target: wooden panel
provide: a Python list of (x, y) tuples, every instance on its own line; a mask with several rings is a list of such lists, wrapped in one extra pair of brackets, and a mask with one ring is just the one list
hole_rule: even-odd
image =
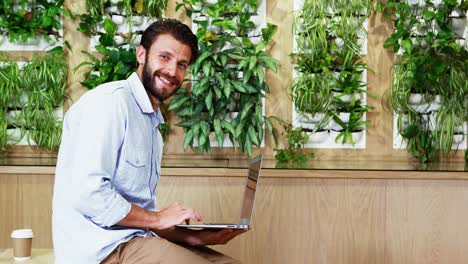
[(346, 180), (346, 184), (344, 201), (345, 205), (344, 222), (344, 227), (339, 227), (346, 230), (345, 246), (347, 250), (344, 257), (344, 263), (357, 263), (361, 264), (370, 263), (385, 263), (384, 253), (385, 243), (385, 234), (384, 230), (386, 213), (385, 210), (385, 202), (386, 181), (380, 180)]
[(16, 221), (20, 217), (18, 208), (20, 207), (19, 193), (20, 193), (18, 182), (18, 175), (0, 175), (0, 219), (1, 217), (0, 226), (0, 248), (12, 247), (12, 242), (10, 237), (11, 231), (19, 227)]
[(47, 175), (26, 174), (20, 175), (0, 175), (0, 199), (1, 197), (0, 209), (2, 219), (0, 227), (0, 248), (4, 248), (11, 247), (10, 232), (15, 229), (32, 228), (35, 235), (33, 242), (33, 247), (44, 248), (51, 247), (52, 243), (51, 234), (51, 222), (53, 183), (53, 175)]
[[(215, 246), (214, 248), (248, 263), (379, 263), (383, 258), (383, 241), (382, 229), (384, 225), (384, 181), (347, 181), (339, 179), (328, 180), (314, 179), (277, 179), (263, 178), (258, 193), (253, 221), (253, 230), (224, 246)], [(205, 220), (212, 221), (237, 219), (242, 191), (243, 179), (210, 178), (210, 179), (186, 177), (180, 178), (170, 177), (161, 181), (160, 204), (166, 204), (170, 201), (181, 201), (196, 208), (202, 206), (200, 212), (205, 215)]]
[(468, 256), (466, 248), (468, 235), (468, 189), (467, 181), (431, 181), (409, 180), (389, 181), (387, 188), (387, 221), (385, 230), (387, 239), (385, 251), (387, 264), (401, 264), (452, 263), (466, 263)]
[[(464, 245), (468, 244), (468, 214), (466, 208), (468, 201), (468, 180), (410, 180), (325, 178), (300, 178), (278, 175), (262, 178), (257, 198), (253, 221), (253, 230), (232, 241), (227, 245), (213, 247), (246, 263), (331, 263), (336, 264), (391, 263), (465, 263), (468, 255)], [(51, 248), (51, 205), (53, 186), (53, 175), (23, 174), (0, 174), (0, 210), (2, 217), (0, 228), (0, 248), (11, 247), (10, 231), (17, 228), (31, 228), (35, 231), (34, 248)], [(221, 222), (238, 220), (245, 175), (243, 170), (236, 170), (232, 177), (200, 176), (163, 176), (158, 187), (159, 209), (177, 200), (194, 208), (204, 216), (206, 221)], [(407, 172), (391, 172), (399, 178)]]

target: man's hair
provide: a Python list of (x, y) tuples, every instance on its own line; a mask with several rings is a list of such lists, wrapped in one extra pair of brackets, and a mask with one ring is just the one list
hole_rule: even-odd
[(199, 53), (198, 46), (198, 42), (197, 38), (193, 33), (189, 27), (178, 20), (174, 19), (161, 19), (151, 24), (150, 26), (146, 28), (142, 35), (140, 44), (149, 52), (152, 45), (157, 39), (159, 35), (165, 34), (169, 34), (177, 40), (182, 43), (190, 47), (192, 55), (191, 57), (190, 64), (194, 63), (198, 57)]

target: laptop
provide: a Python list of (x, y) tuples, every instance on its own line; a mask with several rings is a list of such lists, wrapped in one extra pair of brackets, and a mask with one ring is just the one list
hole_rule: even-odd
[(246, 229), (250, 227), (254, 205), (256, 192), (260, 175), (262, 160), (264, 155), (260, 155), (256, 157), (251, 159), (245, 187), (243, 200), (241, 206), (240, 219), (240, 223), (225, 224), (227, 223), (219, 224), (181, 224), (176, 226), (180, 228), (199, 229)]

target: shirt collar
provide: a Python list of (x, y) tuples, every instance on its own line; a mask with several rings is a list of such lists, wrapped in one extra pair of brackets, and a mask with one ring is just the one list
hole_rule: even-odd
[(131, 74), (127, 80), (128, 82), (134, 97), (137, 103), (141, 109), (144, 113), (151, 113), (155, 112), (153, 108), (147, 93), (137, 73), (135, 72)]
[(152, 105), (145, 88), (144, 87), (137, 73), (135, 72), (131, 74), (127, 80), (128, 82), (134, 97), (137, 103), (141, 109), (144, 113), (154, 113), (155, 116), (158, 123), (164, 123), (164, 119), (161, 113), (160, 108), (155, 112)]

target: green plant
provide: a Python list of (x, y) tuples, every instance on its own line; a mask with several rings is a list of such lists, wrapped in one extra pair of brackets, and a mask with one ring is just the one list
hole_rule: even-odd
[(62, 25), (61, 19), (63, 11), (63, 0), (52, 1), (42, 0), (4, 0), (0, 2), (0, 30), (8, 34), (10, 42), (25, 42), (31, 39), (35, 39), (38, 35), (45, 37), (49, 42), (53, 38), (57, 39), (61, 37), (59, 31), (61, 29)]
[(2, 153), (6, 153), (7, 149), (8, 137), (7, 132), (8, 124), (5, 118), (5, 116), (3, 112), (0, 112), (0, 157)]
[(125, 48), (121, 47), (117, 48), (107, 48), (101, 45), (96, 47), (96, 48), (103, 56), (99, 58), (88, 52), (84, 52), (90, 57), (91, 61), (86, 61), (81, 63), (74, 69), (75, 71), (84, 66), (89, 66), (89, 71), (85, 75), (85, 80), (80, 83), (89, 89), (92, 89), (103, 83), (111, 81), (126, 79), (135, 71), (137, 67), (135, 50), (132, 48)]
[(10, 105), (17, 105), (21, 91), (22, 85), (21, 86), (22, 80), (20, 70), (17, 63), (11, 60), (6, 53), (0, 53), (0, 113), (5, 112)]
[[(446, 0), (437, 5), (430, 1), (424, 1), (424, 5), (410, 5), (403, 1), (390, 0), (385, 2), (378, 3), (378, 10), (394, 21), (395, 31), (384, 43), (384, 47), (393, 48), (394, 52), (400, 51), (401, 55), (397, 60), (393, 82), (386, 96), (389, 109), (409, 120), (410, 125), (404, 129), (399, 129), (401, 134), (408, 142), (408, 150), (422, 162), (426, 162), (436, 158), (437, 152), (445, 156), (449, 154), (452, 148), (455, 127), (464, 125), (468, 121), (466, 99), (468, 95), (467, 67), (468, 59), (468, 51), (457, 43), (458, 35), (452, 30), (452, 12), (456, 10), (467, 11), (468, 5), (465, 0), (461, 2)], [(436, 125), (429, 127), (424, 120), (425, 116), (432, 111), (436, 111)], [(415, 94), (423, 95), (420, 102), (412, 102), (411, 98)], [(440, 106), (434, 108), (435, 103)], [(431, 151), (431, 147), (438, 148)], [(437, 97), (439, 102), (434, 103)]]
[[(142, 16), (153, 17), (158, 19), (163, 17), (167, 6), (167, 0), (121, 0), (115, 7), (108, 1), (100, 0), (98, 1), (86, 0), (87, 13), (79, 15), (80, 21), (78, 30), (91, 37), (97, 37), (99, 44), (94, 48), (98, 51), (98, 55), (83, 51), (89, 56), (90, 60), (83, 62), (75, 68), (75, 71), (82, 66), (89, 66), (88, 71), (85, 72), (84, 81), (81, 82), (86, 88), (91, 89), (101, 84), (109, 81), (126, 79), (136, 69), (137, 65), (135, 52), (134, 48), (137, 44), (137, 37), (142, 32), (133, 30), (135, 22), (133, 18), (137, 16)], [(118, 27), (111, 17), (117, 15), (125, 15), (129, 32), (120, 32)], [(121, 43), (116, 41), (116, 37), (121, 37), (125, 40)], [(111, 7), (116, 8), (117, 11), (108, 12)]]
[(30, 144), (32, 139), (37, 145), (39, 147), (51, 150), (56, 150), (60, 146), (62, 129), (62, 121), (56, 117), (54, 117), (53, 112), (48, 109), (26, 108), (21, 112), (21, 116), (19, 124), (21, 128), (29, 133), (25, 133), (28, 137), (27, 139)]
[[(363, 70), (368, 69), (362, 61), (360, 37), (366, 34), (363, 23), (372, 11), (372, 1), (328, 1), (320, 0), (318, 1), (305, 1), (301, 10), (297, 12), (294, 23), (297, 48), (292, 55), (295, 59), (296, 76), (291, 89), (292, 98), (296, 111), (305, 116), (310, 115), (315, 116), (318, 112), (325, 113), (325, 117), (319, 124), (318, 128), (332, 117), (337, 118), (337, 111), (344, 111), (344, 108), (352, 108), (367, 111), (368, 109), (359, 98), (360, 94), (367, 93), (362, 78)], [(356, 121), (349, 124), (343, 124), (343, 131), (338, 138), (343, 144), (350, 141), (350, 130), (354, 130), (356, 124), (363, 130), (368, 121), (360, 123)], [(345, 98), (349, 96), (352, 98), (349, 104)]]
[[(61, 127), (61, 120), (53, 115), (57, 108), (61, 106), (66, 97), (65, 90), (67, 84), (68, 72), (68, 66), (65, 62), (62, 56), (53, 54), (47, 54), (43, 55), (34, 55), (31, 61), (25, 63), (21, 70), (16, 62), (10, 60), (5, 56), (1, 57), (4, 59), (0, 68), (0, 78), (2, 81), (0, 87), (2, 94), (0, 97), (2, 104), (1, 113), (3, 117), (7, 110), (14, 110), (21, 113), (6, 121), (6, 128), (16, 128), (20, 129), (22, 135), (28, 135), (28, 140), (34, 140), (40, 148), (57, 149), (60, 143)], [(17, 142), (11, 141), (12, 146)], [(21, 138), (15, 140), (19, 141)]]
[(275, 159), (280, 162), (301, 162), (306, 161), (314, 158), (314, 153), (310, 150), (305, 152), (304, 147), (309, 140), (309, 136), (304, 132), (302, 128), (293, 128), (291, 124), (277, 118), (283, 128), (282, 135), (286, 137), (288, 145), (285, 149), (276, 148), (273, 150), (277, 152), (275, 155)]
[[(265, 81), (265, 71), (269, 69), (275, 71), (278, 63), (274, 58), (270, 57), (265, 50), (268, 46), (272, 36), (276, 31), (276, 26), (269, 24), (261, 30), (261, 34), (255, 31), (256, 26), (251, 20), (252, 15), (256, 12), (257, 0), (246, 0), (242, 2), (233, 2), (224, 0), (208, 6), (205, 1), (193, 0), (186, 0), (177, 4), (177, 9), (184, 8), (188, 16), (193, 14), (193, 20), (198, 26), (197, 34), (201, 54), (197, 61), (189, 68), (193, 79), (191, 92), (180, 88), (167, 110), (176, 110), (176, 115), (183, 119), (177, 125), (183, 127), (185, 132), (185, 138), (183, 144), (184, 149), (191, 147), (197, 142), (199, 151), (211, 153), (211, 147), (209, 139), (210, 133), (214, 132), (219, 147), (223, 145), (226, 135), (234, 143), (239, 145), (241, 149), (251, 155), (253, 147), (260, 147), (264, 137), (264, 126), (266, 125), (269, 131), (273, 131), (272, 124), (268, 117), (264, 116), (262, 102), (269, 89)], [(233, 111), (239, 111), (236, 117), (229, 119), (225, 118)]]
[(64, 100), (68, 97), (65, 92), (68, 82), (68, 65), (64, 60), (62, 56), (48, 54), (46, 55), (34, 55), (31, 61), (24, 66), (23, 71), (24, 87), (25, 91), (28, 95), (28, 103), (31, 105), (42, 105), (42, 106), (50, 104), (51, 108), (55, 108), (61, 106)]
[(365, 130), (365, 127), (371, 122), (368, 120), (363, 120), (363, 115), (371, 108), (362, 106), (361, 102), (357, 102), (353, 105), (345, 104), (342, 109), (341, 108), (342, 112), (346, 112), (350, 113), (348, 122), (345, 122), (340, 119), (338, 115), (334, 115), (333, 119), (341, 128), (340, 132), (335, 139), (335, 142), (339, 142), (342, 144), (351, 143), (354, 147), (355, 143), (353, 137), (352, 138), (353, 133), (358, 132)]
[(332, 81), (331, 80), (330, 75), (320, 74), (313, 74), (311, 75), (302, 75), (294, 80), (291, 90), (291, 95), (293, 99), (295, 106), (296, 110), (300, 113), (311, 113), (309, 114), (325, 113), (329, 110), (331, 105), (333, 101), (333, 96), (331, 96), (332, 87), (331, 85)]

